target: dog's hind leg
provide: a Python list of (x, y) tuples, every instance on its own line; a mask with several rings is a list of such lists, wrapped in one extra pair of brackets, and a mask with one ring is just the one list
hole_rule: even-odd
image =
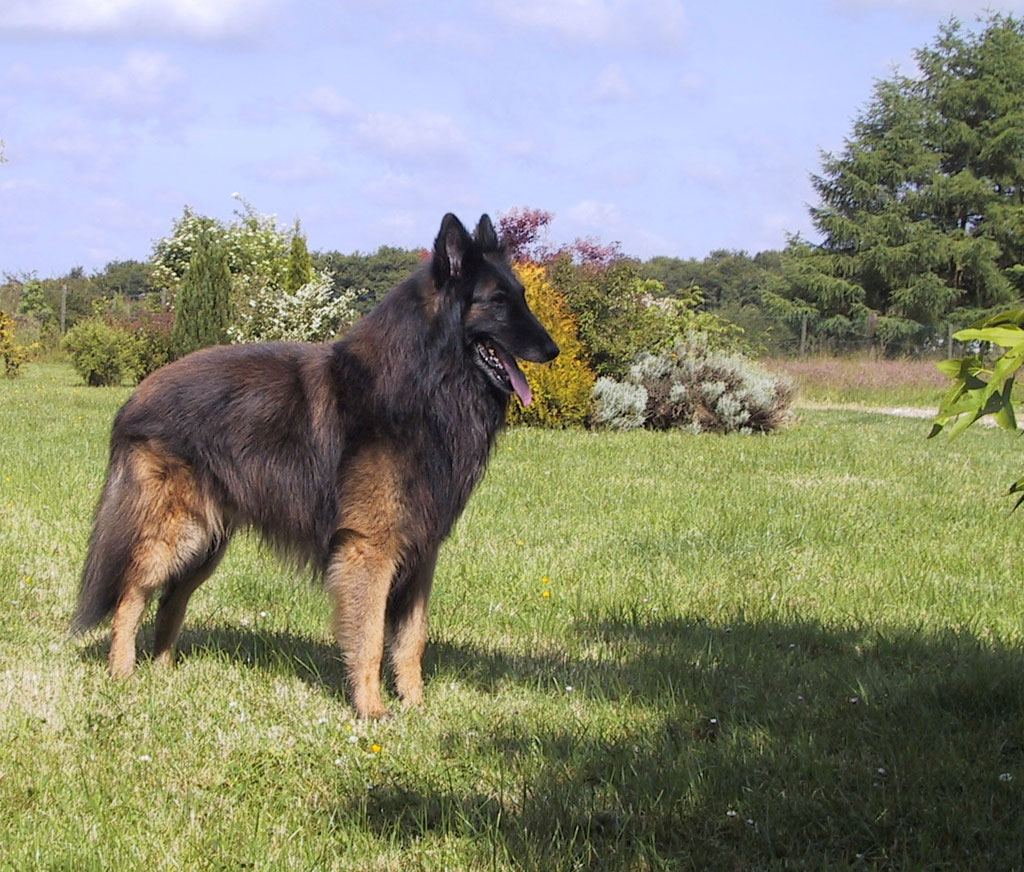
[[(191, 472), (186, 465), (153, 448), (140, 446), (134, 449), (132, 461), (134, 483), (137, 487), (132, 513), (135, 524), (134, 544), (121, 582), (119, 598), (114, 610), (108, 666), (111, 676), (124, 677), (133, 673), (136, 657), (136, 638), (146, 606), (155, 592), (179, 576), (193, 581), (192, 574), (186, 572), (189, 567), (206, 568), (202, 556), (211, 552), (216, 530), (208, 504), (200, 496)], [(172, 595), (172, 600), (183, 612), (187, 599)]]
[(227, 546), (230, 537), (226, 536), (211, 545), (211, 550), (201, 557), (198, 564), (177, 575), (166, 584), (160, 599), (156, 617), (156, 628), (154, 648), (154, 661), (162, 665), (173, 665), (176, 645), (180, 633), (189, 599), (202, 583), (208, 579), (219, 563)]
[(349, 532), (335, 552), (326, 576), (327, 586), (334, 600), (334, 631), (345, 659), (353, 706), (361, 718), (380, 718), (388, 715), (381, 694), (381, 668), (384, 650), (386, 609), (389, 589), (398, 562), (387, 547), (372, 543), (367, 537)]
[(390, 655), (395, 677), (396, 688), (405, 708), (421, 704), (423, 699), (422, 659), (426, 644), (428, 620), (428, 607), (437, 555), (436, 550), (424, 559), (413, 573), (399, 601), (389, 607), (388, 621), (392, 631)]

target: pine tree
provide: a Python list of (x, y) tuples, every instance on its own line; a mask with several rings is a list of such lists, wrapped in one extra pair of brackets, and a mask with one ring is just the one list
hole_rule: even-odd
[(175, 303), (175, 322), (172, 334), (172, 343), (175, 355), (179, 357), (201, 348), (226, 342), (231, 313), (230, 308), (231, 277), (227, 252), (214, 234), (207, 230), (198, 235), (189, 265), (182, 279)]
[(788, 290), (764, 295), (766, 304), (792, 320), (809, 319), (818, 335), (826, 339), (866, 339), (882, 349), (904, 349), (942, 340), (947, 322), (968, 323), (984, 310), (1010, 302), (1024, 287), (1015, 288), (1012, 279), (1024, 275), (1024, 153), (1024, 24), (1010, 16), (993, 15), (979, 34), (966, 32), (956, 19), (942, 27), (933, 45), (916, 52), (919, 74), (916, 78), (897, 75), (876, 84), (873, 98), (854, 123), (852, 134), (840, 155), (822, 154), (822, 173), (811, 177), (821, 203), (810, 210), (813, 222), (824, 240), (818, 247), (796, 238), (788, 248), (785, 268)]

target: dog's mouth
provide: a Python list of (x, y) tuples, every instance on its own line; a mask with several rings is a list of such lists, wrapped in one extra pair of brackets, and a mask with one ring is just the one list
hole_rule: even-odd
[(475, 340), (474, 345), (482, 368), (494, 385), (507, 394), (515, 393), (524, 406), (529, 406), (532, 401), (532, 392), (525, 376), (513, 356), (492, 340), (488, 339)]

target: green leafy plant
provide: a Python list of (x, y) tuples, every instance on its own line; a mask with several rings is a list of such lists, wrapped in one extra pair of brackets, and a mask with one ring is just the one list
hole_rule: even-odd
[[(999, 426), (1012, 430), (1017, 429), (1012, 393), (1016, 374), (1024, 362), (1024, 309), (1014, 309), (986, 318), (955, 334), (953, 338), (963, 342), (989, 343), (1004, 350), (991, 364), (979, 353), (937, 363), (939, 370), (955, 381), (943, 399), (933, 424), (930, 438), (945, 430), (952, 439), (978, 420), (990, 414)], [(1010, 494), (1021, 493), (1014, 508), (1024, 502), (1024, 477), (1020, 477), (1010, 488)]]
[(125, 331), (111, 325), (98, 315), (79, 322), (65, 337), (62, 343), (63, 347), (68, 353), (76, 370), (89, 386), (115, 386), (120, 384), (125, 375), (131, 371), (135, 350), (133, 337)]

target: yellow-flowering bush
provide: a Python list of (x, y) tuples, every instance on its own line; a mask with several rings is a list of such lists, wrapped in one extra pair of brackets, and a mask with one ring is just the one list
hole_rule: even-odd
[(4, 374), (9, 378), (14, 378), (18, 376), (22, 365), (39, 346), (38, 342), (27, 346), (19, 343), (16, 337), (15, 320), (8, 314), (0, 310), (0, 356), (3, 360)]
[(552, 427), (584, 426), (590, 407), (590, 395), (596, 378), (584, 361), (584, 350), (579, 340), (576, 320), (563, 297), (547, 279), (544, 268), (535, 264), (519, 264), (517, 271), (526, 291), (528, 305), (547, 329), (560, 349), (560, 354), (553, 362), (546, 364), (522, 363), (523, 369), (533, 391), (533, 402), (525, 409), (515, 397), (509, 406), (509, 422)]

